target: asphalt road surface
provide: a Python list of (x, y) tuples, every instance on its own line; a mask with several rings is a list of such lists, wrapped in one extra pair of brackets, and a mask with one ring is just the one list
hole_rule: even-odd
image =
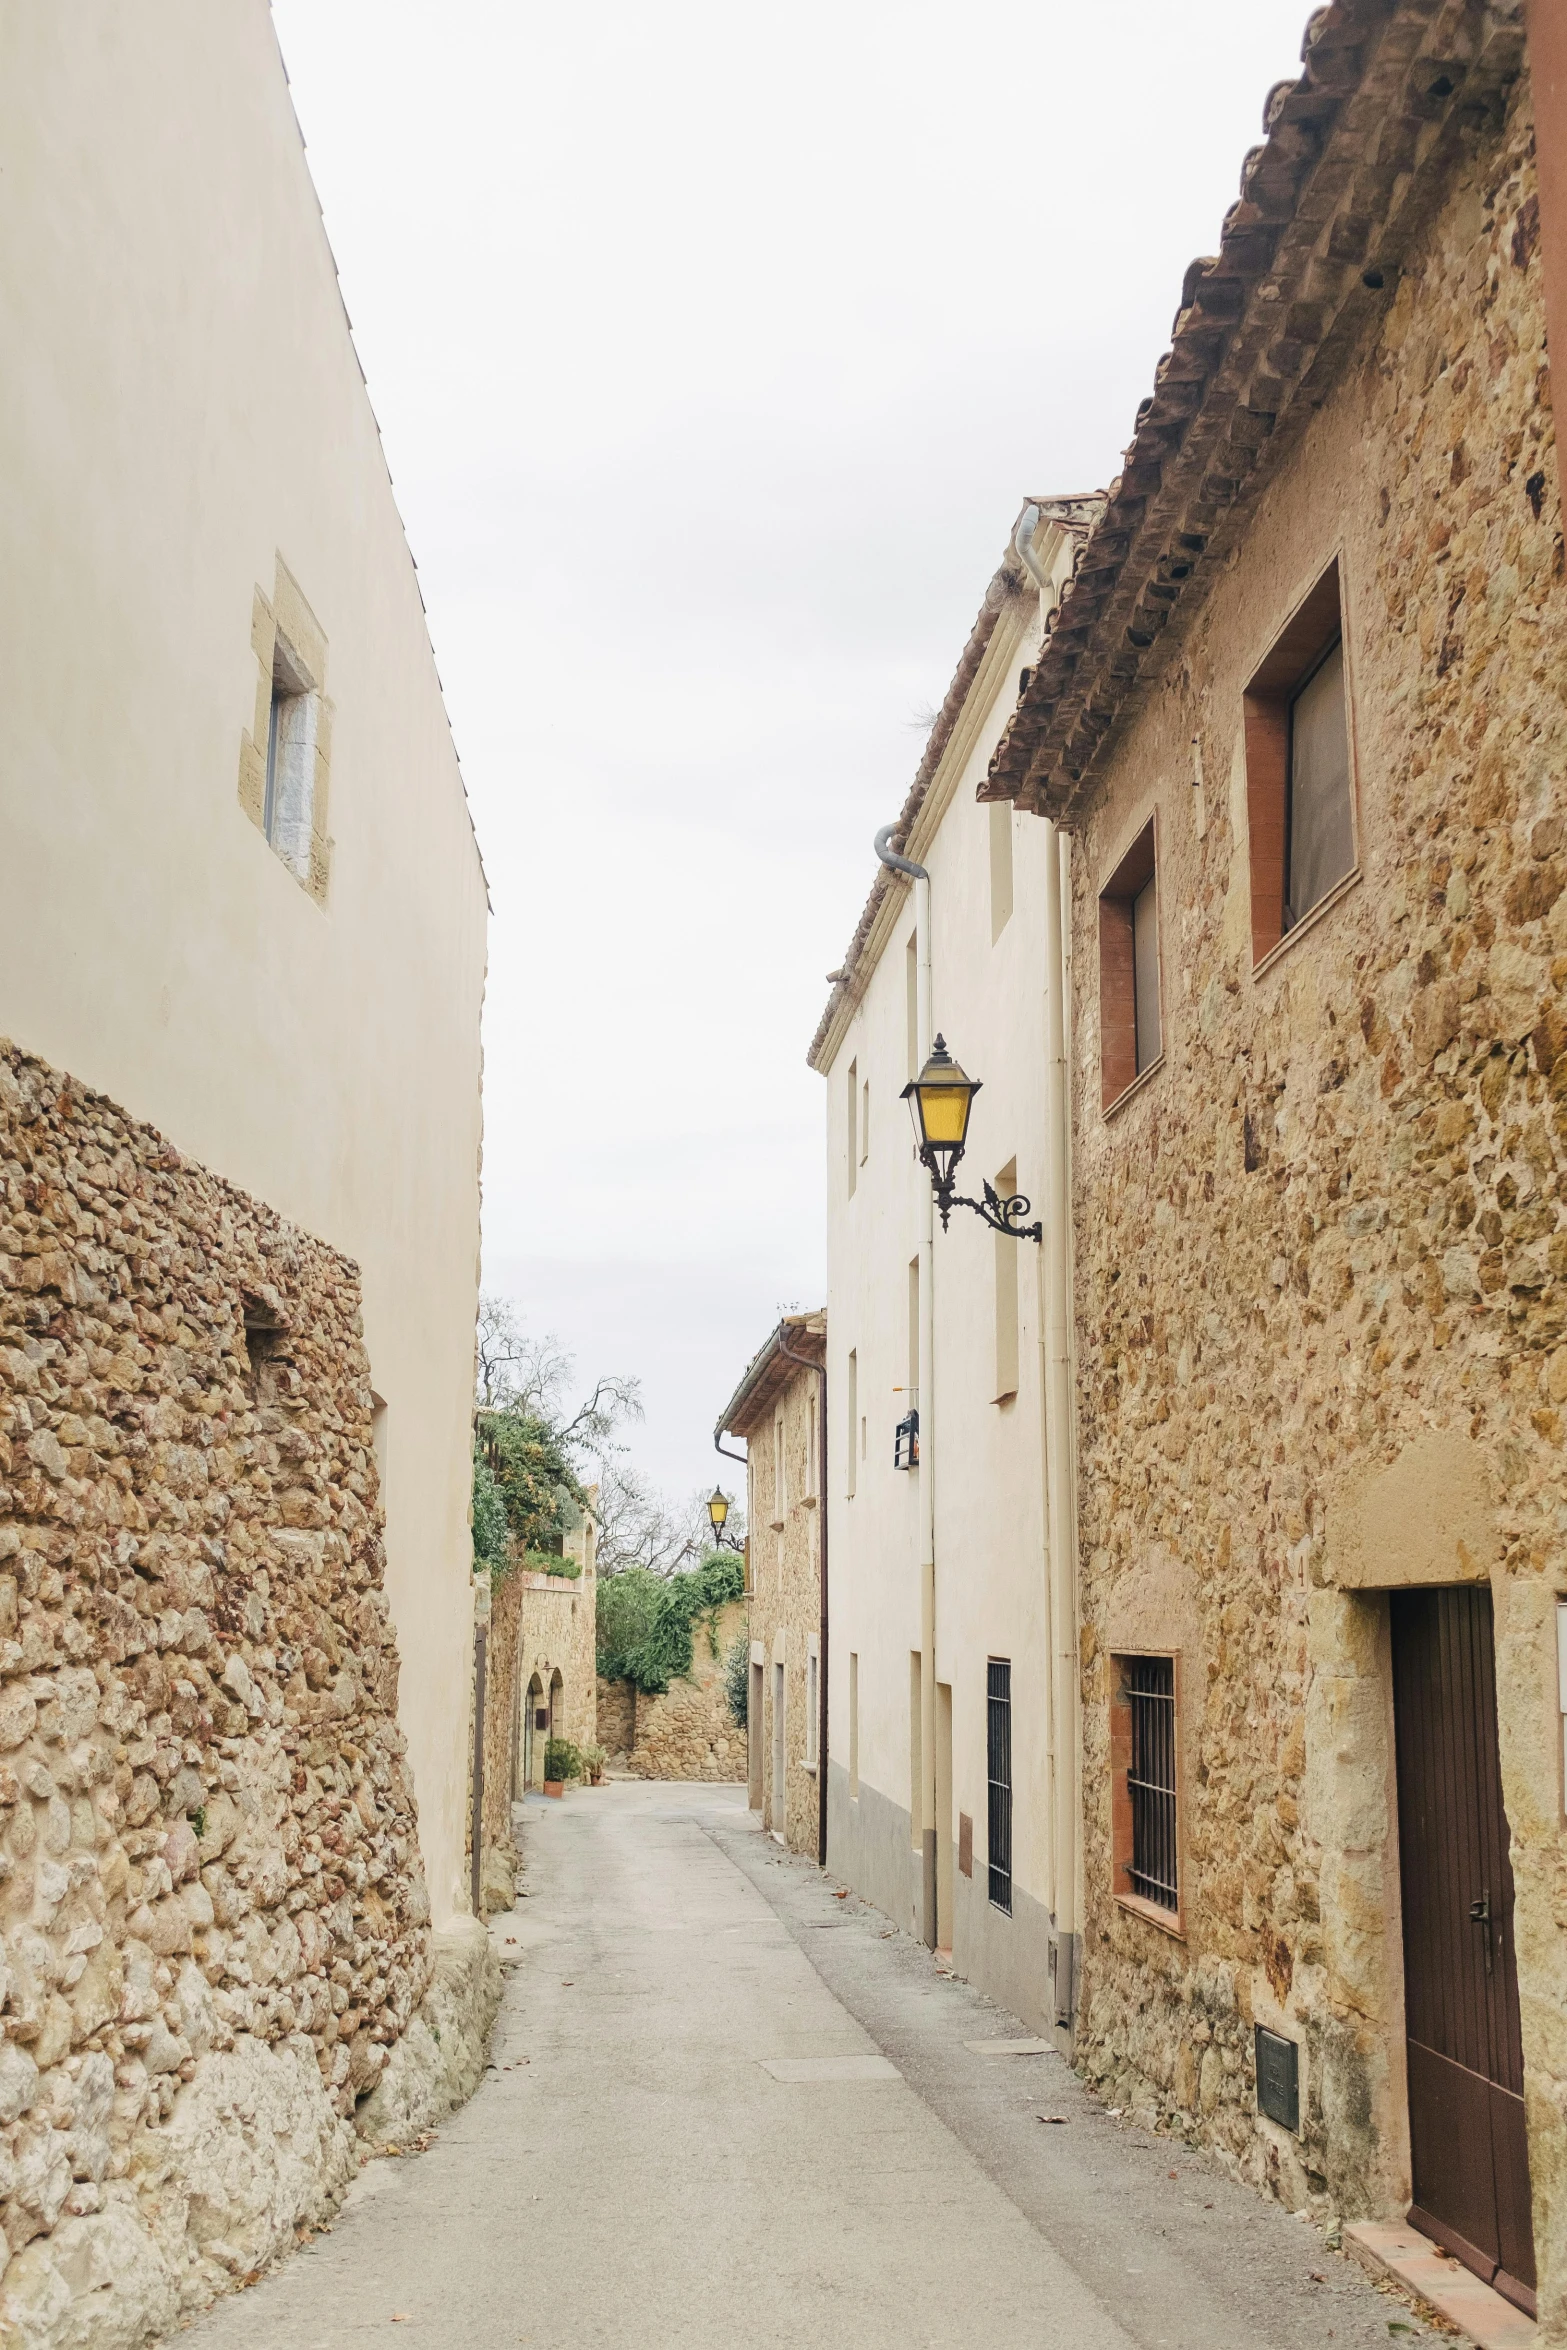
[(334, 2226), (178, 2337), (191, 2350), (338, 2350), (362, 2343), (482, 2350), (722, 2350), (842, 2344), (847, 2350), (1320, 2350), (1379, 2350), (1435, 2336), (1302, 2224), (1192, 2153), (1107, 2116), (1054, 2054), (986, 2054), (969, 2043), (1024, 2035), (1024, 2027), (937, 1968), (930, 1954), (758, 1831), (739, 1788), (619, 1783), (526, 1807), (526, 1897), (492, 1929), (511, 1971), (485, 2083), (424, 2154), (368, 2163)]

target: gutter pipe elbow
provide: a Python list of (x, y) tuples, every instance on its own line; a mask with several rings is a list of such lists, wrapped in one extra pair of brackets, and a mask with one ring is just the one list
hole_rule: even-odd
[(875, 853), (882, 864), (915, 880), (928, 882), (930, 877), (926, 868), (894, 851), (889, 844), (899, 829), (897, 824), (882, 827), (876, 834), (874, 840)]
[(1013, 542), (1014, 550), (1042, 595), (1049, 592), (1049, 582), (1033, 551), (1033, 540), (1040, 521), (1040, 509), (1036, 503), (1030, 502), (1024, 508), (1015, 529)]

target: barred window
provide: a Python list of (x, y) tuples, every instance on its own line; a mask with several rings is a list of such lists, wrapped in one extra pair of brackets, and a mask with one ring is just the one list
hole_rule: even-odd
[(1177, 1838), (1175, 1667), (1173, 1657), (1133, 1656), (1121, 1660), (1122, 1723), (1117, 1741), (1117, 1761), (1124, 1773), (1125, 1801), (1117, 1804), (1118, 1850), (1122, 1888), (1160, 1909), (1177, 1915), (1180, 1907)]
[(1010, 1660), (989, 1659), (987, 1673), (988, 1870), (990, 1903), (1009, 1915), (1012, 1907), (1012, 1767), (1010, 1690)]

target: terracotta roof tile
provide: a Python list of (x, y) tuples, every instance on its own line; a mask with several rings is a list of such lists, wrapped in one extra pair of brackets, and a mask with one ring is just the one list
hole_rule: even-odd
[(1390, 298), (1402, 258), (1439, 200), (1463, 138), (1495, 116), (1523, 60), (1523, 0), (1333, 0), (1308, 22), (1299, 80), (1275, 85), (1264, 106), (1264, 141), (1245, 156), (1239, 197), (1225, 217), (1219, 253), (1188, 267), (1172, 334), (1101, 519), (1085, 541), (1027, 688), (994, 756), (981, 799), (1005, 799), (1069, 822), (1092, 781), (1095, 762), (1150, 666), (1149, 656), (1170, 622), (1196, 604), (1242, 510), (1276, 461), (1292, 429)]

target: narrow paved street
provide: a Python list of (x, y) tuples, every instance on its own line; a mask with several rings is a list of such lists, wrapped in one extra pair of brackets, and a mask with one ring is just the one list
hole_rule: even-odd
[(755, 1829), (739, 1789), (619, 1783), (527, 1809), (529, 1895), (495, 1930), (512, 1968), (485, 2085), (424, 2155), (368, 2165), (335, 2228), (181, 2338), (199, 2350), (323, 2350), (367, 2340), (582, 2350), (728, 2350), (735, 2343), (941, 2349), (981, 2339), (1000, 2350), (1366, 2350), (1426, 2333), (1308, 2228), (1218, 2175), (1208, 2163), (1102, 2114), (1055, 2056), (986, 2052), (1022, 2027), (935, 1969), (928, 1954)]

